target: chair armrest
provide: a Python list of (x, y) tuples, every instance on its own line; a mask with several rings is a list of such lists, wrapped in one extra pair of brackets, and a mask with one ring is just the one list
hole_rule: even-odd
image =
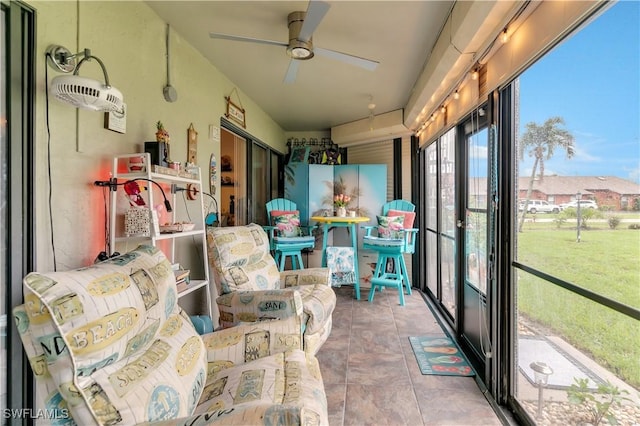
[(202, 336), (206, 351), (209, 368), (208, 376), (221, 370), (234, 365), (252, 361), (256, 359), (294, 349), (303, 349), (303, 338), (300, 321), (300, 316), (291, 316), (284, 319), (241, 324), (237, 326), (212, 332)]
[(268, 235), (270, 243), (271, 245), (275, 236), (275, 232), (276, 226), (266, 225), (261, 226)]
[(370, 236), (373, 229), (376, 229), (377, 231), (377, 226), (374, 226), (369, 225), (365, 226), (361, 226), (361, 229), (365, 230), (365, 235), (363, 236)]
[(299, 317), (300, 324), (302, 321), (303, 305), (301, 295), (294, 289), (274, 289), (276, 290), (240, 291), (236, 291), (219, 296), (216, 300), (220, 314), (220, 325), (224, 328), (234, 327), (243, 322), (249, 323), (259, 321), (268, 321), (276, 319), (283, 319), (291, 317)]
[(318, 228), (318, 225), (300, 225), (300, 228), (306, 229), (307, 230), (309, 234), (313, 231)]
[(280, 282), (281, 288), (286, 288), (295, 286), (306, 285), (324, 284), (325, 285), (330, 286), (330, 272), (328, 268), (305, 268), (307, 269), (288, 270), (280, 272)]

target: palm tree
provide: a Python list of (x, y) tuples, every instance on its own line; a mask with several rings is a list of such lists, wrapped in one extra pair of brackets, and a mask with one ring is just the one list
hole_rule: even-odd
[(530, 157), (534, 157), (534, 162), (519, 226), (518, 231), (522, 233), (522, 229), (527, 209), (527, 204), (530, 198), (537, 170), (539, 165), (540, 171), (539, 177), (541, 182), (544, 175), (544, 162), (552, 157), (556, 148), (563, 148), (566, 153), (566, 158), (569, 159), (575, 154), (574, 145), (574, 136), (565, 129), (561, 128), (565, 123), (563, 118), (559, 117), (551, 117), (540, 126), (534, 122), (527, 123), (525, 131), (518, 145), (518, 152), (520, 160), (522, 160), (526, 151)]

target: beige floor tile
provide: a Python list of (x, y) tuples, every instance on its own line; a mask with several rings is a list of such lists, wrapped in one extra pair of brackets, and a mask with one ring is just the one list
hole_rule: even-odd
[(397, 290), (388, 289), (376, 294), (373, 303), (367, 301), (367, 292), (362, 290), (362, 300), (358, 301), (353, 298), (353, 289), (345, 286), (336, 289), (337, 303), (331, 336), (319, 351), (318, 356), (327, 394), (330, 426), (355, 425), (499, 425), (500, 421), (480, 390), (473, 377), (421, 375), (407, 336), (432, 335), (445, 335), (419, 291), (414, 290), (412, 296), (406, 296), (405, 307), (398, 304)]

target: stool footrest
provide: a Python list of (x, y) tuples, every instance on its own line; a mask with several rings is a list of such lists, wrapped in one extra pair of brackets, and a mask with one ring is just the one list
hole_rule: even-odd
[(389, 287), (401, 287), (402, 285), (402, 280), (401, 278), (397, 279), (386, 278), (380, 277), (382, 278), (372, 278), (371, 281), (372, 285), (377, 285)]

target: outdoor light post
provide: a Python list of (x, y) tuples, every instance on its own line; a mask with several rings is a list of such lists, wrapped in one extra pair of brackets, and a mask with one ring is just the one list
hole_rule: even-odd
[(553, 374), (553, 370), (546, 363), (537, 361), (530, 364), (530, 368), (534, 371), (534, 378), (536, 385), (538, 388), (538, 407), (537, 414), (536, 418), (540, 419), (542, 418), (543, 398), (543, 390), (544, 386), (548, 383), (548, 379), (551, 374)]
[(581, 223), (581, 207), (580, 202), (582, 195), (579, 191), (576, 195), (577, 207), (577, 242), (579, 243), (581, 239), (580, 233)]

